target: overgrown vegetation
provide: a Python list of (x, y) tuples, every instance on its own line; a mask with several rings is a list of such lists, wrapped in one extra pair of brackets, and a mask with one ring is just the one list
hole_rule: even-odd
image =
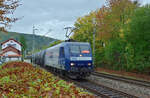
[[(102, 67), (117, 70), (124, 70), (129, 71), (149, 73), (150, 71), (150, 5), (138, 6), (140, 5), (137, 1), (127, 0), (107, 0), (106, 5), (94, 12), (92, 12), (88, 15), (79, 18), (76, 22), (74, 26), (77, 28), (74, 33), (73, 38), (76, 40), (80, 41), (89, 42), (92, 44), (93, 37), (93, 33), (94, 27), (96, 30), (96, 51), (95, 49), (96, 55), (96, 66), (98, 67)], [(93, 24), (93, 18), (97, 19), (96, 20), (96, 24)]]
[(84, 98), (86, 97), (91, 98), (95, 98), (94, 96), (83, 91), (84, 90), (77, 87), (72, 83), (69, 83), (54, 76), (50, 73), (40, 68), (34, 68), (31, 64), (23, 62), (10, 62), (8, 63), (7, 63), (2, 66), (0, 66), (0, 97), (3, 98), (11, 97), (12, 98), (77, 98), (81, 97)]

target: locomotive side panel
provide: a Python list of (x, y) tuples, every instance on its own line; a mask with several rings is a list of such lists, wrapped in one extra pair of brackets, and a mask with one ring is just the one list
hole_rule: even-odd
[(64, 69), (64, 67), (62, 68), (62, 66), (63, 65), (59, 64), (59, 58), (60, 54), (59, 56), (60, 47), (63, 45), (60, 45), (62, 44), (58, 45), (54, 47), (49, 48), (46, 50), (45, 57), (45, 65), (48, 66), (55, 67), (53, 68), (63, 69)]

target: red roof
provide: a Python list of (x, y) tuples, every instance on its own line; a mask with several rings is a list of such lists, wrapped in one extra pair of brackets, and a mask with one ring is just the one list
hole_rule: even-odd
[(7, 49), (7, 51), (11, 50), (15, 50), (19, 52), (21, 52), (21, 51), (12, 46), (9, 46), (7, 47), (3, 49), (2, 48), (2, 52), (6, 51)]
[(22, 47), (22, 44), (14, 39), (12, 38), (10, 39), (9, 39), (1, 43), (1, 45), (2, 45), (7, 42), (11, 40), (12, 40), (21, 45)]

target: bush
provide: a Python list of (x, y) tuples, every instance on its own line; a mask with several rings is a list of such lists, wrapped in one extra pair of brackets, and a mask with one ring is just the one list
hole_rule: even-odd
[(72, 83), (69, 83), (56, 77), (52, 74), (40, 68), (33, 68), (31, 64), (23, 62), (11, 62), (4, 64), (0, 70), (0, 97), (3, 98), (11, 97), (12, 98), (49, 98), (53, 97), (57, 98), (61, 97), (67, 98), (67, 97), (71, 98), (86, 97), (95, 98), (93, 95), (89, 94), (86, 92), (84, 92), (84, 90), (77, 87)]

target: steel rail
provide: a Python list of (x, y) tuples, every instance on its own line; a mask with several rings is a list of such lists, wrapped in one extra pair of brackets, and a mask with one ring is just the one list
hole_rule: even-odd
[(97, 83), (90, 80), (85, 79), (83, 80), (84, 79), (80, 80), (73, 80), (64, 76), (61, 76), (57, 73), (53, 72), (49, 69), (47, 69), (43, 68), (49, 72), (53, 73), (55, 75), (60, 77), (60, 78), (69, 82), (72, 82), (76, 85), (96, 95), (96, 97), (105, 98), (139, 98), (133, 95), (128, 94), (124, 92), (113, 89)]
[(84, 80), (86, 81), (73, 81), (75, 84), (89, 91), (90, 92), (91, 92), (97, 95), (98, 96), (100, 96), (102, 98), (139, 98), (133, 95), (128, 94), (124, 92), (113, 89), (97, 83), (89, 80)]
[(92, 72), (92, 75), (96, 76), (110, 79), (124, 82), (124, 83), (128, 83), (136, 85), (142, 87), (150, 88), (150, 82), (141, 80), (133, 79), (120, 76), (112, 75), (98, 72), (94, 72), (93, 74)]

